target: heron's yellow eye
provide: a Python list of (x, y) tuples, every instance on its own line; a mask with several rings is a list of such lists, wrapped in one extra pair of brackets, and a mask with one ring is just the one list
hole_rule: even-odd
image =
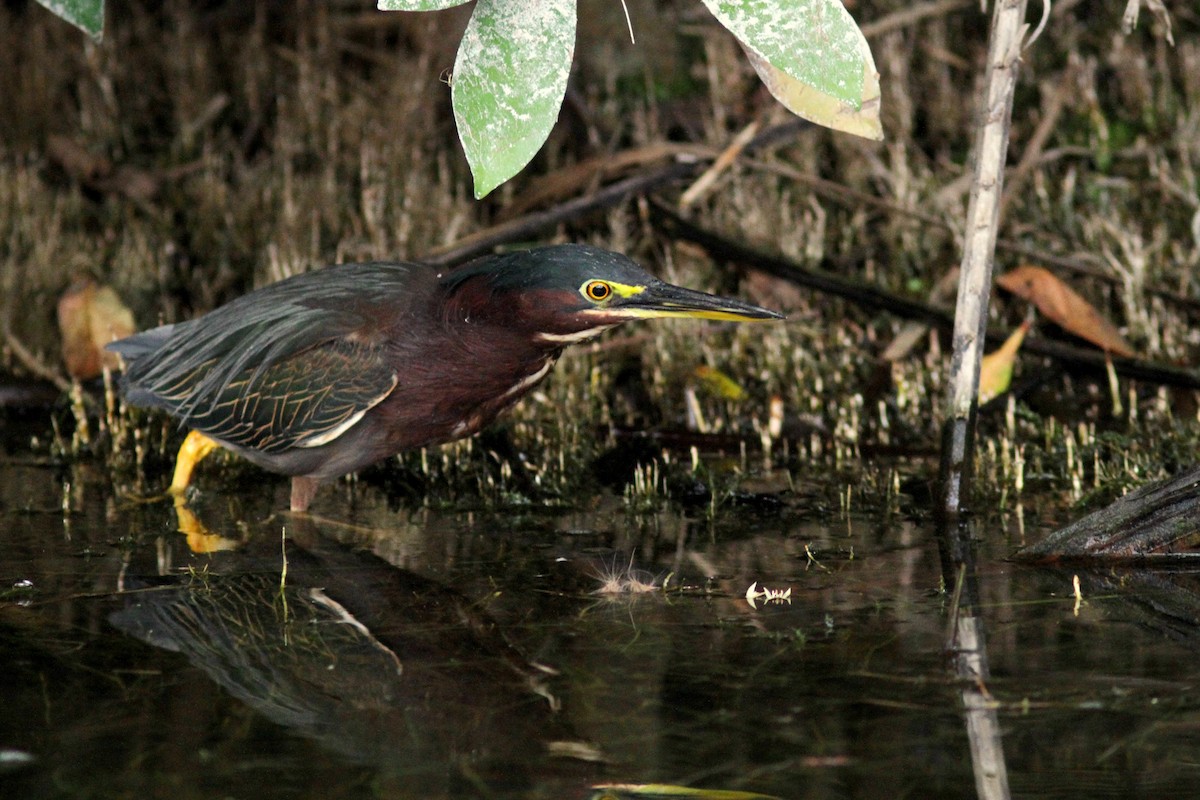
[(584, 293), (587, 298), (594, 302), (601, 302), (610, 298), (613, 293), (613, 288), (607, 283), (598, 280), (589, 282), (584, 286)]

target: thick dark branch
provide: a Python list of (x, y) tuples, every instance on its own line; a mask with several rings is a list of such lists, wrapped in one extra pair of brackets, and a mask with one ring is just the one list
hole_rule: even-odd
[[(711, 162), (712, 158), (698, 158), (690, 161), (676, 161), (629, 177), (606, 186), (588, 195), (577, 197), (546, 210), (532, 213), (501, 223), (462, 239), (450, 246), (435, 250), (420, 260), (433, 264), (453, 265), (489, 252), (497, 246), (530, 238), (559, 224), (597, 210), (617, 205), (633, 194), (647, 193), (671, 181), (695, 176)], [(750, 153), (794, 138), (797, 132), (812, 125), (804, 120), (794, 119), (769, 128), (756, 135), (746, 146), (745, 152)]]
[[(953, 319), (951, 312), (903, 295), (899, 295), (827, 270), (805, 268), (782, 257), (761, 252), (685, 220), (662, 203), (651, 200), (651, 218), (671, 235), (703, 246), (716, 259), (734, 262), (775, 276), (806, 288), (845, 299), (854, 304), (876, 311), (884, 311), (903, 318), (919, 320), (947, 332), (952, 331)], [(1112, 358), (1113, 366), (1118, 375), (1151, 383), (1200, 390), (1200, 373), (1138, 358)], [(1084, 369), (1099, 372), (1106, 370), (1106, 355), (1100, 351), (1040, 338), (1028, 338), (1023, 345), (1024, 352), (1056, 359), (1072, 370)], [(991, 328), (987, 334), (988, 343), (998, 346), (1011, 332)]]
[(878, 311), (891, 311), (904, 318), (919, 320), (946, 330), (953, 326), (952, 313), (914, 299), (894, 294), (871, 284), (845, 277), (828, 270), (817, 270), (806, 268), (784, 258), (759, 251), (703, 228), (683, 218), (659, 201), (652, 199), (650, 203), (652, 220), (661, 226), (669, 236), (690, 241), (703, 247), (715, 259), (737, 263), (819, 292), (844, 298), (859, 306)]
[(498, 245), (530, 238), (546, 229), (596, 210), (610, 207), (624, 201), (631, 194), (646, 192), (671, 181), (694, 174), (701, 162), (677, 162), (624, 179), (585, 196), (578, 197), (546, 210), (529, 214), (494, 226), (457, 241), (454, 245), (436, 250), (420, 259), (427, 263), (442, 265), (456, 264), (489, 252)]

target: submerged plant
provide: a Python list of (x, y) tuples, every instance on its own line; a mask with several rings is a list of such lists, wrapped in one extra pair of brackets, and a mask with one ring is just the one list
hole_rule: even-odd
[(597, 595), (610, 596), (641, 594), (659, 591), (664, 588), (656, 577), (643, 570), (634, 568), (632, 555), (627, 565), (618, 565), (615, 555), (612, 562), (603, 566), (592, 576), (601, 584), (592, 592)]

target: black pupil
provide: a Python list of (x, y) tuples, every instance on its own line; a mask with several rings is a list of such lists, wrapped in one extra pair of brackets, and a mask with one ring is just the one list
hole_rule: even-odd
[(600, 300), (605, 299), (611, 291), (607, 285), (600, 283), (596, 283), (591, 286), (590, 293), (591, 297), (596, 300)]

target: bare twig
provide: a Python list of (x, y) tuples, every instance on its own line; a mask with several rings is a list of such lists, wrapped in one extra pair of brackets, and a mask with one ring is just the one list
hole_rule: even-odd
[(1022, 45), (1028, 26), (1025, 22), (1026, 0), (996, 0), (989, 41), (988, 66), (976, 135), (974, 172), (964, 234), (965, 238), (954, 330), (941, 471), (941, 511), (949, 518), (956, 518), (962, 510), (972, 469), (975, 412), (992, 277), (992, 268), (998, 232), (1000, 204), (1013, 100)]
[(28, 348), (24, 344), (14, 333), (12, 329), (13, 314), (17, 298), (21, 296), (20, 287), (23, 279), (24, 265), (22, 261), (18, 260), (16, 269), (8, 286), (8, 295), (0, 311), (0, 332), (6, 345), (20, 363), (36, 376), (51, 382), (62, 392), (69, 393), (72, 388), (71, 382), (60, 372), (47, 364)]
[(46, 363), (24, 345), (22, 341), (12, 332), (7, 313), (3, 325), (3, 331), (5, 343), (19, 362), (27, 369), (36, 376), (52, 383), (61, 391), (68, 394), (72, 389), (72, 384), (63, 374)]
[(1076, 80), (1075, 70), (1069, 68), (1063, 74), (1060, 83), (1051, 90), (1044, 111), (1044, 115), (1031, 135), (1020, 160), (1014, 169), (1010, 172), (1008, 185), (1005, 189), (1000, 203), (1000, 217), (1003, 219), (1013, 197), (1018, 196), (1030, 174), (1039, 163), (1043, 150), (1061, 115), (1068, 95)]
[(421, 260), (429, 263), (443, 265), (455, 264), (485, 253), (498, 245), (527, 238), (541, 231), (589, 212), (620, 203), (631, 194), (648, 191), (660, 185), (696, 173), (697, 163), (676, 163), (636, 175), (603, 188), (593, 194), (575, 198), (545, 211), (533, 213), (520, 218), (499, 224), (459, 240), (452, 246), (435, 250)]
[(907, 7), (860, 26), (863, 35), (868, 39), (910, 26), (929, 17), (939, 16), (971, 6), (975, 0), (936, 0)]
[(760, 129), (760, 120), (756, 119), (738, 133), (712, 164), (679, 198), (679, 208), (685, 210), (710, 193), (717, 180), (736, 160)]
[(603, 183), (617, 180), (639, 171), (644, 171), (672, 161), (686, 162), (693, 161), (707, 162), (717, 157), (719, 151), (707, 145), (660, 141), (592, 157), (531, 180), (510, 205), (500, 212), (503, 220), (521, 216), (533, 209), (547, 206), (575, 195), (590, 193)]
[[(688, 160), (674, 162), (647, 172), (640, 173), (605, 187), (592, 194), (572, 199), (553, 208), (499, 224), (458, 241), (452, 246), (436, 249), (421, 260), (434, 264), (452, 265), (487, 252), (498, 245), (522, 239), (566, 221), (596, 210), (616, 205), (632, 194), (650, 191), (670, 181), (695, 175), (708, 160), (688, 155)], [(757, 134), (744, 148), (748, 152), (793, 138), (797, 132), (811, 125), (806, 120), (794, 119), (771, 127)]]
[[(955, 234), (956, 228), (944, 217), (917, 209), (907, 207), (877, 196), (853, 189), (836, 182), (797, 170), (779, 161), (766, 162), (755, 159), (743, 159), (743, 165), (777, 174), (805, 185), (816, 194), (849, 207), (870, 207), (889, 213), (902, 215)], [(1057, 268), (1075, 274), (1084, 275), (1111, 285), (1118, 285), (1118, 279), (1102, 268), (1103, 260), (1098, 256), (1079, 255), (1067, 256), (1055, 254), (1020, 241), (1000, 239), (996, 243), (996, 249), (1021, 256), (1044, 266)], [(1147, 293), (1195, 314), (1200, 314), (1200, 301), (1165, 289), (1148, 288)], [(1084, 149), (1079, 155), (1090, 155), (1092, 151)]]
[(1126, 8), (1122, 18), (1122, 30), (1127, 35), (1131, 34), (1137, 25), (1141, 4), (1145, 4), (1152, 14), (1164, 26), (1164, 37), (1169, 44), (1174, 45), (1171, 20), (1170, 15), (1162, 0), (1128, 0)]

